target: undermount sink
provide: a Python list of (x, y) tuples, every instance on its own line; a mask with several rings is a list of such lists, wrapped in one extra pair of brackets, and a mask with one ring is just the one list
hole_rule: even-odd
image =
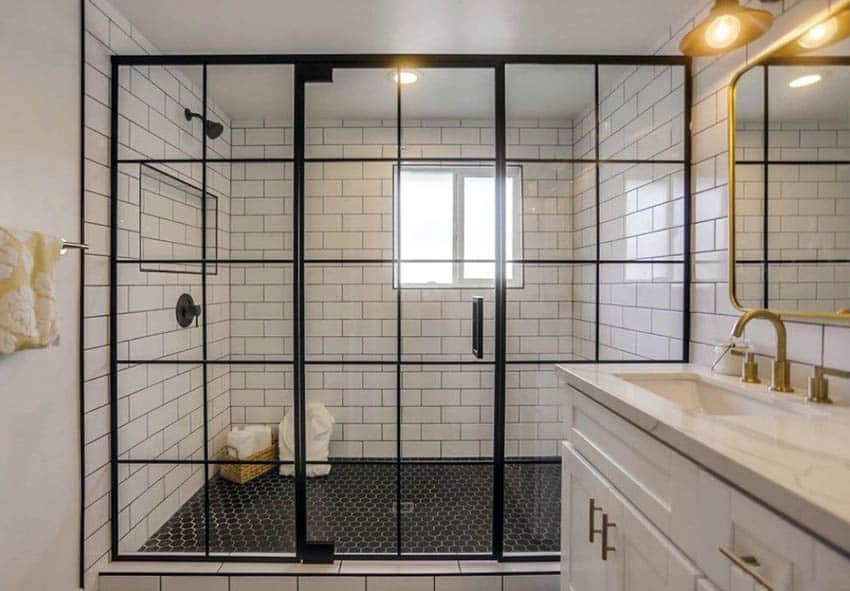
[(709, 380), (696, 373), (643, 374), (632, 373), (630, 374), (617, 374), (617, 377), (669, 400), (684, 409), (696, 413), (731, 416), (752, 415), (765, 416), (800, 413), (804, 409), (791, 409), (787, 403), (773, 399), (767, 390), (757, 393), (765, 398), (759, 401), (754, 394), (746, 393)]

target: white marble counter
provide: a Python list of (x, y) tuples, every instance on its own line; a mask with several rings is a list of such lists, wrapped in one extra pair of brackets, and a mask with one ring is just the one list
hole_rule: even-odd
[[(777, 394), (769, 392), (766, 385), (743, 385), (737, 378), (717, 375), (700, 366), (681, 364), (636, 364), (572, 365), (559, 365), (564, 380), (573, 387), (703, 466), (821, 538), (850, 554), (850, 407), (843, 405), (812, 405), (803, 400), (804, 392)], [(764, 416), (728, 416), (708, 415), (686, 410), (663, 397), (624, 380), (617, 374), (660, 373), (685, 373), (700, 373), (703, 378), (728, 387), (742, 388), (755, 396), (778, 400), (797, 409), (801, 413)]]

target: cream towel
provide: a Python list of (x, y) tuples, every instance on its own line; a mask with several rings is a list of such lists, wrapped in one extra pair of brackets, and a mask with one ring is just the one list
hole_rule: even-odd
[(61, 239), (34, 232), (26, 232), (0, 228), (0, 354), (8, 354), (21, 349), (45, 347), (58, 342), (58, 329), (56, 305), (54, 268), (61, 251)]

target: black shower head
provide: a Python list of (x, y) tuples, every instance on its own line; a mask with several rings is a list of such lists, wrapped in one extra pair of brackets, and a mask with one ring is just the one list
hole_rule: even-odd
[[(209, 120), (205, 121), (205, 132), (208, 138), (212, 139), (216, 139), (222, 134), (224, 127), (221, 123)], [(192, 112), (189, 108), (185, 108), (184, 113), (186, 120), (189, 121), (196, 117), (200, 119), (204, 119), (202, 115), (198, 113)]]

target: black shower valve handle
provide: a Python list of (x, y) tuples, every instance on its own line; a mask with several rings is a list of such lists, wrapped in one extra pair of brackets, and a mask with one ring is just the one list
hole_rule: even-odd
[(193, 318), (198, 328), (199, 324), (198, 317), (202, 314), (202, 309), (200, 305), (196, 305), (191, 295), (187, 293), (184, 293), (179, 296), (175, 309), (176, 319), (179, 326), (183, 328), (190, 326)]

